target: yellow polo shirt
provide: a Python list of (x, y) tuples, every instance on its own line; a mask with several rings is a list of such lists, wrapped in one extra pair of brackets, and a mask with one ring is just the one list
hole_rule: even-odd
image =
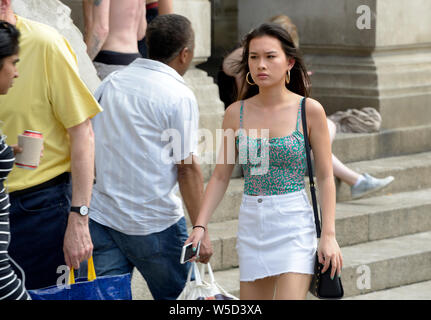
[(70, 153), (70, 144), (67, 129), (75, 126), (94, 116), (103, 110), (80, 78), (75, 54), (67, 40), (54, 29), (46, 25), (17, 16), (17, 27), (21, 33), (18, 69), (19, 77), (6, 95), (0, 97), (0, 119), (3, 123), (1, 129), (6, 136), (9, 145), (17, 143), (17, 136), (27, 130), (32, 130), (42, 132), (44, 139), (44, 155), (37, 170), (28, 170), (15, 167), (8, 177), (7, 184), (9, 192), (25, 189), (45, 182), (65, 172), (71, 172)]

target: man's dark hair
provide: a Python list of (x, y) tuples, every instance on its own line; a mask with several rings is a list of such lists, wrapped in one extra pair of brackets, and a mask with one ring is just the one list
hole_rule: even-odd
[(19, 40), (20, 32), (11, 24), (5, 21), (0, 21), (0, 70), (3, 66), (4, 59), (8, 57), (18, 53), (19, 49)]
[(194, 34), (191, 23), (186, 17), (175, 14), (164, 15), (158, 16), (148, 25), (146, 33), (146, 39), (148, 50), (148, 55), (150, 59), (156, 60), (166, 64), (171, 61), (186, 47), (192, 50), (194, 45)]

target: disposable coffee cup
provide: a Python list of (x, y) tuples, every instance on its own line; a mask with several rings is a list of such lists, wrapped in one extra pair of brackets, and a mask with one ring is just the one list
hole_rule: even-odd
[(22, 134), (18, 136), (18, 145), (23, 149), (22, 153), (17, 153), (15, 157), (15, 165), (20, 168), (31, 170), (36, 169), (39, 165), (40, 161), (40, 157), (43, 145), (43, 137), (41, 133), (34, 131), (27, 130)]

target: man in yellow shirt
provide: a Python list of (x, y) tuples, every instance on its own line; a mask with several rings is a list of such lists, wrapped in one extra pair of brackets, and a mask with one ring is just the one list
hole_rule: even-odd
[(21, 33), (20, 44), (20, 61), (18, 68), (20, 74), (9, 94), (0, 98), (0, 118), (3, 123), (2, 131), (7, 135), (9, 144), (17, 144), (17, 136), (25, 130), (40, 131), (44, 138), (44, 156), (36, 170), (14, 169), (9, 176), (7, 184), (11, 202), (10, 219), (11, 242), (8, 253), (25, 270), (27, 290), (55, 285), (59, 276), (58, 267), (66, 264), (70, 267), (79, 268), (81, 262), (88, 259), (92, 254), (93, 247), (88, 226), (88, 207), (90, 203), (94, 174), (94, 138), (90, 119), (102, 110), (79, 76), (76, 57), (67, 40), (51, 27), (14, 15), (11, 6), (11, 0), (0, 0), (0, 19), (15, 25)]

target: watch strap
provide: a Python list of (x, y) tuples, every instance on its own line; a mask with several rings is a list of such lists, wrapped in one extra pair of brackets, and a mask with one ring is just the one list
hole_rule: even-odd
[[(84, 205), (85, 206), (76, 207), (77, 206), (72, 206), (70, 209), (71, 212), (75, 212), (80, 214), (80, 215), (84, 216), (88, 215), (89, 209), (89, 208)], [(81, 209), (84, 207), (87, 209), (87, 213), (83, 214), (82, 212), (81, 214)]]
[(80, 213), (80, 209), (81, 207), (72, 206), (70, 209), (70, 211), (71, 211), (75, 212)]

